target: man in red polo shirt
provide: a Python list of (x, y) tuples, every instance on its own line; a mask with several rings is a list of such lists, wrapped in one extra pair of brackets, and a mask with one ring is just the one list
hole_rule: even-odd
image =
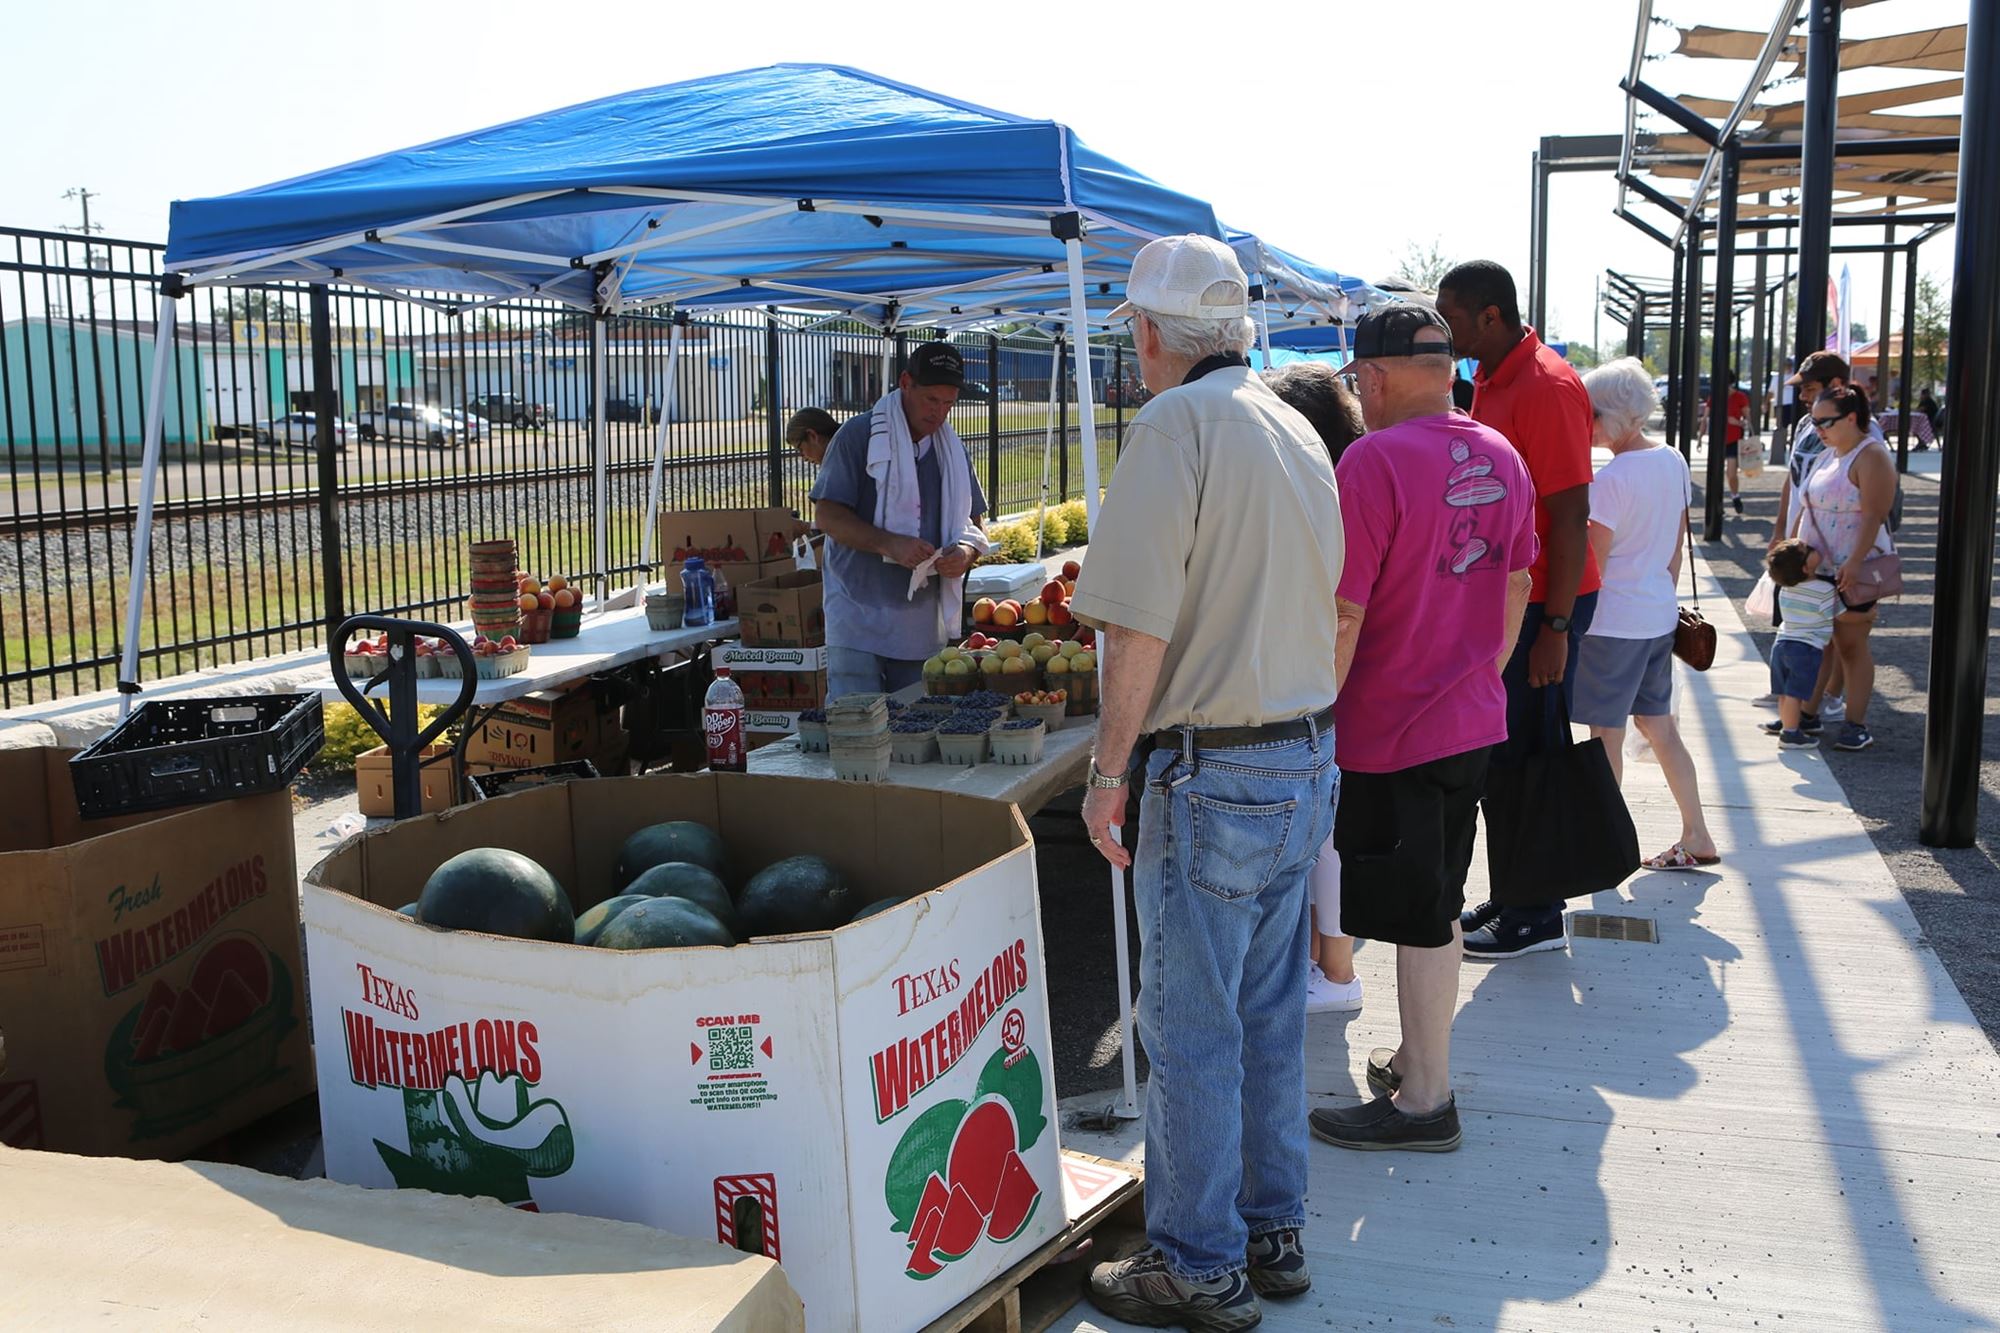
[[(1454, 349), (1478, 361), (1472, 417), (1504, 435), (1525, 461), (1537, 495), (1535, 522), (1540, 551), (1533, 566), (1530, 600), (1514, 650), (1503, 672), (1508, 708), (1508, 742), (1494, 753), (1490, 781), (1506, 781), (1505, 768), (1560, 740), (1560, 715), (1545, 687), (1560, 687), (1566, 704), (1572, 695), (1578, 652), (1595, 608), (1600, 577), (1587, 540), (1593, 414), (1588, 395), (1576, 371), (1522, 322), (1512, 275), (1492, 261), (1471, 261), (1451, 269), (1439, 286), (1436, 306), (1450, 324)], [(1461, 918), (1466, 957), (1494, 960), (1567, 947), (1561, 899), (1536, 908), (1502, 907), (1490, 902), (1468, 909)]]
[[(1740, 446), (1745, 434), (1750, 403), (1747, 394), (1739, 388), (1737, 373), (1732, 369), (1727, 374), (1725, 468), (1726, 490), (1736, 514), (1743, 515), (1744, 509), (1740, 494), (1739, 465)], [(1698, 437), (1708, 439), (1708, 424), (1714, 405), (1712, 396), (1703, 402), (1703, 417)]]

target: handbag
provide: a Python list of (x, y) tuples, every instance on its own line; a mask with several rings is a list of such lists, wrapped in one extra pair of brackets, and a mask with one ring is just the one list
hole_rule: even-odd
[(1611, 768), (1602, 738), (1571, 741), (1567, 703), (1559, 686), (1547, 687), (1560, 711), (1562, 741), (1516, 763), (1489, 767), (1484, 802), (1491, 901), (1504, 906), (1532, 906), (1593, 894), (1615, 887), (1639, 869), (1641, 860), (1636, 830)]
[(1687, 541), (1689, 576), (1693, 607), (1679, 607), (1674, 634), (1673, 654), (1699, 673), (1705, 671), (1713, 664), (1717, 646), (1717, 630), (1700, 614), (1698, 586), (1693, 567), (1694, 560), (1691, 527), (1684, 510), (1684, 529)]

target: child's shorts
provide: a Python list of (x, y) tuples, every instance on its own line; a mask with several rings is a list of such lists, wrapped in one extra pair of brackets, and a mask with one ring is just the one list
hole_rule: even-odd
[(1822, 662), (1823, 649), (1802, 641), (1780, 639), (1773, 646), (1770, 662), (1771, 690), (1774, 695), (1809, 700), (1813, 695)]

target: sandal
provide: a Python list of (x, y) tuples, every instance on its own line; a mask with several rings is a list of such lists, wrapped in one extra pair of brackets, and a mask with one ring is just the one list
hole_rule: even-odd
[(1676, 842), (1668, 850), (1642, 861), (1642, 868), (1653, 870), (1691, 871), (1720, 864), (1720, 855), (1697, 856), (1688, 852), (1681, 843)]

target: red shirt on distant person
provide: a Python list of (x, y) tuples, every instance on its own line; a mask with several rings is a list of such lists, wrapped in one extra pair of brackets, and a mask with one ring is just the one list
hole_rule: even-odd
[[(1482, 368), (1474, 379), (1475, 393), (1471, 416), (1498, 431), (1516, 449), (1532, 478), (1537, 499), (1534, 522), (1539, 549), (1531, 569), (1531, 603), (1546, 600), (1546, 555), (1550, 519), (1543, 498), (1592, 482), (1590, 446), (1594, 419), (1588, 395), (1574, 367), (1542, 342), (1531, 325), (1489, 377)], [(1578, 597), (1598, 591), (1601, 579), (1594, 555), (1587, 548)]]

